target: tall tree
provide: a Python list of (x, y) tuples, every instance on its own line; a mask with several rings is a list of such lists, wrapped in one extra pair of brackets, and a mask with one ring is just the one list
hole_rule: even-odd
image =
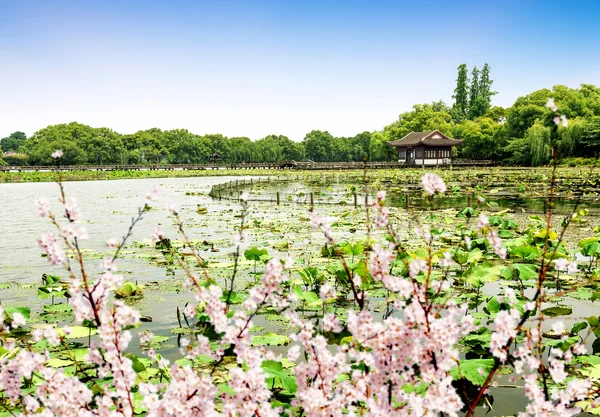
[(488, 63), (485, 63), (481, 72), (479, 83), (479, 88), (480, 94), (486, 101), (491, 108), (491, 99), (493, 95), (498, 93), (492, 90), (492, 86), (493, 82), (490, 77), (490, 73), (491, 69)]
[(470, 118), (476, 118), (471, 116), (472, 110), (475, 106), (477, 98), (480, 94), (479, 79), (479, 71), (476, 66), (472, 68), (471, 78), (471, 82), (469, 96), (469, 114)]
[(457, 84), (452, 97), (456, 100), (453, 106), (453, 116), (458, 122), (467, 118), (469, 106), (468, 105), (468, 70), (466, 64), (462, 63), (458, 68)]

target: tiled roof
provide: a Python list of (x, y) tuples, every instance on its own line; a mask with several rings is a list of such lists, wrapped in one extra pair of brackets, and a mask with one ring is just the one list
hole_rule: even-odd
[[(449, 138), (437, 130), (426, 132), (412, 132), (400, 139), (393, 141), (387, 142), (389, 146), (400, 148), (407, 147), (411, 147), (419, 145), (424, 146), (452, 146), (457, 145), (463, 142), (463, 140)], [(441, 136), (433, 139), (432, 136), (436, 136)]]

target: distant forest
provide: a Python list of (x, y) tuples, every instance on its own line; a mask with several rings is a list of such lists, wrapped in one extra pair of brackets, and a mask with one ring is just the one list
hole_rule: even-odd
[[(0, 165), (47, 165), (52, 163), (50, 155), (56, 148), (64, 151), (64, 164), (145, 164), (168, 163), (177, 164), (200, 163), (217, 160), (224, 162), (277, 162), (286, 160), (339, 161), (377, 161), (394, 160), (396, 155), (386, 142), (401, 138), (412, 131), (428, 131), (436, 129), (453, 138), (464, 139), (464, 143), (455, 150), (455, 157), (470, 159), (488, 159), (516, 165), (541, 165), (549, 162), (552, 148), (557, 148), (561, 157), (579, 156), (586, 157), (594, 156), (600, 149), (600, 87), (583, 83), (578, 90), (559, 85), (536, 91), (517, 99), (511, 107), (505, 108), (490, 105), (493, 94), (489, 65), (485, 64), (481, 71), (474, 67), (469, 75), (466, 65), (462, 64), (459, 68), (453, 106), (448, 106), (443, 101), (414, 105), (412, 110), (401, 114), (395, 121), (378, 131), (360, 133), (352, 137), (336, 137), (325, 131), (314, 130), (306, 134), (302, 142), (295, 142), (282, 135), (273, 135), (254, 141), (246, 137), (226, 137), (220, 134), (196, 135), (185, 129), (177, 129), (165, 131), (156, 128), (123, 135), (105, 127), (95, 128), (75, 122), (48, 126), (28, 137), (20, 131), (0, 140), (0, 147), (3, 153)], [(568, 125), (556, 128), (553, 121), (554, 112), (545, 105), (553, 97), (559, 112), (568, 119)]]

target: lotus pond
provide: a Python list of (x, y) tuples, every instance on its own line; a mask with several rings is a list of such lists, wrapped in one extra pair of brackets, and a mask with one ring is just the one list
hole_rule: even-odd
[[(355, 309), (340, 254), (354, 274), (370, 278), (361, 283), (370, 310), (382, 317), (402, 314), (391, 307), (394, 296), (368, 274), (365, 259), (375, 246), (390, 241), (389, 230), (367, 227), (365, 201), (369, 208), (378, 190), (386, 190), (390, 224), (403, 245), (403, 253), (391, 265), (394, 276), (409, 276), (406, 259), (430, 259), (436, 264), (447, 252), (451, 252), (450, 287), (435, 296), (441, 304), (449, 300), (468, 306), (470, 314), (480, 323), (492, 325), (495, 316), (506, 307), (503, 297), (508, 287), (522, 295), (516, 306), (523, 311), (526, 298), (535, 293), (545, 241), (556, 248), (557, 257), (575, 259), (579, 272), (570, 274), (551, 269), (545, 287), (543, 332), (545, 346), (564, 350), (583, 339), (588, 349), (569, 370), (570, 378), (600, 379), (599, 289), (597, 262), (600, 255), (600, 177), (579, 169), (560, 169), (552, 204), (547, 201), (551, 173), (548, 169), (495, 169), (439, 171), (449, 189), (443, 196), (427, 197), (420, 189), (421, 170), (289, 174), (265, 183), (256, 180), (274, 172), (257, 172), (251, 187), (248, 183), (220, 199), (209, 197), (212, 186), (251, 177), (206, 177), (77, 182), (65, 183), (67, 194), (78, 198), (90, 237), (85, 242), (84, 255), (92, 278), (101, 274), (100, 261), (112, 252), (104, 243), (125, 233), (148, 189), (157, 184), (164, 189), (160, 202), (146, 212), (120, 256), (119, 271), (127, 281), (116, 294), (143, 314), (140, 328), (155, 334), (150, 342), (133, 341), (130, 352), (141, 382), (165, 379), (164, 370), (150, 365), (143, 352), (151, 348), (167, 359), (185, 364), (180, 352), (180, 339), (194, 332), (209, 334), (200, 308), (190, 314), (186, 307), (195, 297), (184, 289), (185, 274), (182, 266), (206, 273), (224, 288), (236, 269), (235, 287), (228, 297), (232, 305), (240, 304), (260, 281), (267, 262), (274, 256), (295, 259), (287, 290), (296, 295), (296, 309), (304, 317), (319, 323), (325, 313), (335, 313), (344, 324), (348, 309)], [(35, 241), (49, 226), (38, 214), (33, 202), (39, 196), (57, 196), (57, 186), (51, 183), (0, 184), (2, 207), (0, 253), (0, 300), (8, 316), (20, 311), (27, 319), (27, 326), (13, 335), (18, 340), (27, 340), (29, 331), (42, 326), (72, 324), (73, 312), (68, 302), (69, 290), (63, 269), (48, 265)], [(491, 333), (486, 327), (460, 340), (461, 372), (453, 371), (456, 382), (469, 389), (482, 385), (494, 362), (489, 352)], [(476, 415), (514, 415), (526, 405), (523, 387), (507, 365)], [(292, 346), (289, 336), (299, 330), (269, 305), (253, 319), (253, 343), (283, 354)], [(73, 326), (68, 348), (52, 350), (51, 365), (71, 374), (82, 372), (74, 363), (85, 355), (95, 329)], [(287, 405), (295, 392), (294, 363), (285, 360), (264, 366), (273, 386), (274, 401)], [(496, 231), (508, 253), (506, 260), (498, 259), (488, 240), (475, 231), (480, 213), (488, 215), (488, 228)], [(191, 365), (210, 369), (224, 392), (228, 391), (228, 360), (215, 364), (208, 359)], [(249, 191), (249, 214), (244, 218), (244, 239), (241, 244), (240, 258), (235, 262), (236, 232), (243, 220), (237, 192)], [(164, 207), (173, 200), (182, 204), (180, 213), (192, 247), (185, 244)], [(330, 224), (336, 244), (329, 244), (320, 231), (311, 229), (311, 206)], [(328, 333), (330, 346), (348, 343), (348, 332)], [(323, 300), (318, 294), (325, 282), (337, 289), (337, 298)], [(432, 251), (424, 249), (418, 230), (426, 230), (433, 236)], [(152, 243), (151, 235), (158, 224), (169, 238)], [(552, 330), (555, 317), (566, 324), (561, 335)], [(555, 212), (548, 231), (545, 213)], [(570, 223), (559, 243), (566, 215)], [(143, 406), (135, 409), (143, 415)]]

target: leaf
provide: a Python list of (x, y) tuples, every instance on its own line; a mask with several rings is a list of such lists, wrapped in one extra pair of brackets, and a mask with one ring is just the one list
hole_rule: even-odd
[(284, 346), (290, 343), (291, 341), (289, 337), (284, 335), (279, 335), (272, 332), (268, 332), (263, 335), (253, 336), (251, 343), (251, 346)]
[(28, 307), (6, 307), (4, 310), (6, 316), (12, 320), (13, 318), (14, 320), (14, 314), (16, 313), (20, 313), (26, 320), (30, 318), (30, 308)]
[(44, 305), (44, 311), (48, 313), (54, 313), (69, 312), (73, 311), (73, 309), (71, 305), (66, 303), (60, 303), (56, 304)]
[(81, 326), (71, 326), (70, 328), (71, 332), (67, 335), (64, 330), (65, 329), (60, 328), (56, 329), (57, 334), (66, 338), (69, 339), (87, 338), (90, 335), (94, 335), (98, 332), (96, 328), (92, 328)]
[(137, 296), (142, 295), (142, 288), (136, 284), (131, 282), (125, 282), (119, 289), (115, 291), (115, 296), (118, 298), (125, 298)]
[(485, 284), (485, 283), (497, 281), (499, 278), (502, 267), (497, 265), (492, 267), (489, 263), (485, 263), (477, 266), (467, 278), (466, 282), (475, 287), (479, 287)]
[(469, 360), (460, 360), (458, 366), (450, 370), (450, 373), (454, 380), (457, 380), (462, 378), (466, 379), (477, 386), (481, 386), (485, 383), (486, 379), (494, 365), (494, 359), (471, 359)]
[[(235, 305), (237, 304), (241, 304), (243, 300), (242, 299), (235, 291), (231, 291), (229, 298), (229, 304)], [(228, 291), (221, 296), (221, 301), (226, 303), (227, 299), (227, 294), (229, 293)]]
[(288, 370), (284, 369), (282, 363), (278, 361), (268, 360), (264, 360), (261, 366), (264, 372), (271, 377), (276, 379), (286, 391), (290, 394), (294, 394), (297, 390), (296, 377)]
[(518, 278), (523, 281), (534, 279), (537, 279), (538, 275), (537, 270), (535, 265), (531, 264), (515, 263), (503, 269), (502, 273), (502, 277), (506, 279), (512, 280)]
[(600, 292), (594, 292), (591, 297), (591, 301), (595, 301), (599, 299), (600, 299)]
[(548, 308), (542, 310), (542, 313), (550, 317), (555, 317), (559, 316), (570, 315), (572, 312), (572, 308), (567, 306), (557, 306)]
[(572, 334), (576, 334), (580, 332), (582, 330), (586, 328), (587, 328), (588, 324), (587, 322), (577, 322), (572, 326), (571, 331)]
[(501, 305), (497, 299), (496, 297), (492, 297), (487, 303), (485, 307), (488, 313), (495, 314), (499, 312), (500, 310)]
[(249, 249), (247, 249), (244, 253), (244, 255), (247, 260), (254, 261), (259, 261), (261, 256), (263, 255), (267, 255), (268, 253), (266, 249), (258, 249), (257, 247), (253, 247)]

